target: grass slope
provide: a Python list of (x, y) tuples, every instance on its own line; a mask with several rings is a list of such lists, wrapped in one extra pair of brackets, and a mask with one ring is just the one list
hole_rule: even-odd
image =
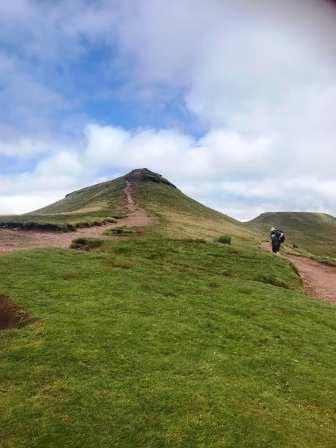
[(223, 214), (209, 208), (185, 195), (179, 190), (168, 185), (161, 183), (141, 182), (137, 188), (137, 198), (139, 203), (152, 214), (159, 217), (162, 229), (164, 229), (165, 234), (171, 237), (190, 238), (204, 238), (209, 239), (220, 235), (224, 233), (235, 236), (240, 238), (251, 239), (255, 238), (255, 233), (251, 230), (247, 230), (243, 224)]
[(288, 243), (297, 245), (299, 250), (310, 253), (317, 256), (323, 256), (336, 257), (336, 218), (330, 215), (319, 213), (284, 212), (280, 213), (265, 213), (248, 223), (248, 227), (263, 233), (268, 236), (270, 227), (277, 226), (284, 230), (286, 234)]
[(124, 177), (102, 183), (79, 190), (69, 194), (62, 200), (41, 209), (36, 212), (38, 214), (54, 214), (72, 212), (90, 212), (90, 210), (97, 211), (95, 210), (113, 209), (121, 207), (120, 199), (126, 184)]
[(79, 225), (89, 223), (94, 223), (94, 221), (102, 221), (106, 218), (123, 216), (125, 215), (123, 190), (127, 184), (125, 178), (119, 178), (112, 181), (102, 183), (76, 191), (68, 195), (63, 199), (55, 203), (31, 213), (19, 215), (0, 216), (0, 224), (13, 223), (21, 224), (28, 223), (34, 223), (38, 225), (49, 224), (54, 224), (59, 226), (62, 231), (62, 225)]
[(116, 447), (121, 448), (197, 447), (268, 448), (333, 448), (336, 443), (336, 416), (335, 411), (336, 389), (334, 343), (336, 336), (336, 308), (307, 298), (301, 293), (301, 285), (292, 268), (285, 261), (239, 243), (230, 246), (192, 241), (157, 239), (149, 235), (141, 239), (105, 242), (99, 250), (88, 252), (57, 250), (40, 250), (13, 253), (0, 259), (0, 293), (10, 297), (40, 322), (20, 330), (0, 331), (0, 439), (2, 448)]
[(116, 180), (99, 184), (74, 192), (52, 205), (28, 214), (12, 217), (1, 217), (0, 223), (15, 223), (57, 224), (62, 231), (62, 225), (75, 225), (89, 223), (109, 217), (119, 216), (125, 213), (125, 200), (124, 189), (128, 180), (132, 183), (135, 196), (139, 205), (147, 210), (148, 214), (159, 218), (158, 231), (172, 237), (186, 238), (185, 237), (210, 239), (225, 234), (245, 239), (253, 239), (257, 237), (252, 230), (248, 230), (243, 224), (227, 216), (213, 210), (188, 197), (160, 175), (145, 169), (135, 170)]

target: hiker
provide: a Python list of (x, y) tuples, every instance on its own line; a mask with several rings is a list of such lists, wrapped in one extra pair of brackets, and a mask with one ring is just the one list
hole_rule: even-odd
[(273, 253), (278, 253), (280, 249), (282, 243), (284, 243), (285, 239), (285, 235), (283, 231), (274, 227), (272, 227), (270, 231), (271, 241), (272, 249)]

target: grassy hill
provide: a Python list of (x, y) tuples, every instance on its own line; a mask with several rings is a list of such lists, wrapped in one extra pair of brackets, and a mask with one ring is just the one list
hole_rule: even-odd
[(122, 177), (111, 181), (97, 184), (93, 186), (87, 187), (69, 194), (63, 199), (57, 202), (32, 213), (30, 215), (40, 214), (41, 215), (54, 215), (72, 213), (86, 214), (104, 212), (109, 213), (117, 211), (122, 208), (122, 192), (125, 185), (125, 179)]
[(21, 215), (0, 216), (0, 226), (4, 225), (34, 228), (42, 228), (54, 230), (72, 230), (77, 226), (93, 225), (98, 222), (101, 222), (109, 218), (117, 218), (126, 214), (124, 203), (123, 189), (125, 188), (126, 182), (124, 178), (119, 178), (111, 181), (102, 183), (76, 191), (67, 195), (65, 198), (39, 210)]
[(139, 206), (143, 207), (150, 214), (159, 218), (160, 231), (172, 236), (202, 238), (210, 238), (226, 233), (235, 236), (249, 239), (254, 237), (254, 232), (246, 229), (241, 223), (225, 215), (208, 208), (185, 195), (171, 183), (160, 175), (145, 169), (137, 169), (117, 179), (91, 186), (69, 194), (62, 200), (36, 211), (18, 216), (0, 216), (0, 226), (8, 224), (15, 226), (44, 227), (48, 229), (51, 224), (53, 230), (71, 230), (75, 227), (88, 225), (111, 218), (125, 215), (127, 211), (124, 190), (128, 181), (132, 184), (134, 194)]
[(317, 256), (323, 256), (336, 257), (336, 218), (330, 215), (319, 213), (286, 212), (276, 213), (265, 213), (261, 215), (247, 224), (249, 228), (262, 233), (267, 237), (269, 233), (270, 226), (279, 226), (286, 234), (288, 243), (295, 246), (300, 250), (310, 253)]
[[(132, 183), (138, 204), (158, 218), (158, 223), (145, 229), (143, 236), (110, 240), (92, 240), (88, 251), (54, 249), (19, 251), (0, 257), (0, 318), (2, 301), (7, 300), (17, 304), (18, 328), (2, 330), (0, 320), (0, 448), (114, 447), (119, 448), (189, 448), (200, 447), (223, 448), (334, 448), (336, 444), (336, 389), (334, 343), (336, 336), (336, 307), (304, 296), (301, 281), (293, 267), (283, 259), (261, 251), (256, 243), (259, 227), (249, 230), (245, 225), (203, 206), (184, 195), (165, 179), (146, 170), (137, 170), (111, 183), (105, 183), (76, 192), (49, 208), (38, 211), (39, 216), (54, 217), (118, 210), (125, 212), (123, 190), (128, 180)], [(233, 235), (232, 244), (220, 244), (216, 238), (222, 233)], [(20, 327), (22, 315), (33, 324)]]
[(62, 250), (39, 250), (13, 253), (2, 258), (0, 269), (0, 292), (13, 300), (39, 321), (21, 329), (0, 331), (0, 438), (2, 448), (33, 446), (37, 448), (92, 447), (203, 447), (333, 448), (336, 442), (334, 405), (336, 397), (334, 342), (336, 335), (336, 308), (310, 299), (302, 295), (300, 282), (292, 268), (281, 259), (236, 242), (233, 246), (170, 239), (147, 236), (141, 239), (105, 242), (100, 249), (89, 252)]
[(173, 237), (188, 238), (204, 238), (209, 239), (223, 234), (227, 234), (248, 240), (256, 238), (255, 232), (246, 229), (244, 225), (238, 221), (228, 216), (209, 208), (185, 195), (185, 194), (175, 187), (161, 182), (150, 182), (146, 180), (137, 184), (136, 194), (139, 204), (151, 214), (159, 217), (160, 224), (166, 235)]

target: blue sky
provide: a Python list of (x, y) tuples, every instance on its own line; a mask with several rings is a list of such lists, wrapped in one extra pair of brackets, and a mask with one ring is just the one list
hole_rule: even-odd
[(0, 5), (0, 213), (19, 213), (40, 207), (62, 197), (68, 192), (95, 182), (108, 179), (135, 168), (146, 167), (163, 174), (195, 198), (240, 219), (251, 218), (263, 211), (280, 210), (301, 210), (324, 211), (336, 214), (336, 183), (334, 173), (336, 158), (336, 122), (334, 110), (336, 99), (336, 53), (335, 10), (331, 3), (318, 0), (276, 1), (256, 0), (170, 0), (168, 9), (164, 0), (11, 0)]

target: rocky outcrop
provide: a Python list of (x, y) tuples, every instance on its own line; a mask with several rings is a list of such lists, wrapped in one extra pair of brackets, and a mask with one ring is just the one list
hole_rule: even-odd
[(144, 169), (136, 169), (132, 171), (125, 176), (126, 180), (133, 183), (142, 182), (151, 182), (162, 183), (170, 186), (174, 188), (176, 188), (176, 186), (174, 185), (166, 179), (161, 175), (157, 173), (151, 171), (146, 168), (142, 168)]

